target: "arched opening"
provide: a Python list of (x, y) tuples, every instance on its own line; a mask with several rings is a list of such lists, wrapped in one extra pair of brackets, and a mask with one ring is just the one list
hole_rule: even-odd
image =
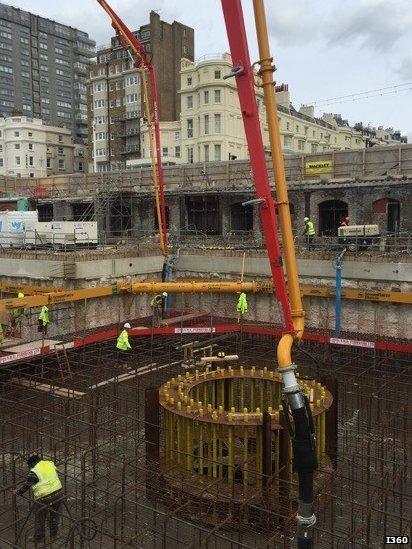
[(338, 228), (344, 218), (348, 216), (348, 205), (346, 202), (338, 200), (330, 200), (319, 203), (319, 234), (325, 236), (333, 236), (337, 235)]
[(249, 231), (253, 230), (253, 207), (250, 205), (242, 206), (241, 202), (230, 205), (230, 230), (235, 231)]
[(188, 196), (186, 199), (186, 203), (188, 224), (187, 229), (191, 231), (199, 232), (208, 235), (217, 235), (221, 234), (220, 212), (219, 201), (218, 196)]
[[(374, 201), (372, 207), (373, 214), (383, 214), (384, 217), (386, 214), (386, 229), (388, 233), (395, 233), (399, 232), (400, 228), (400, 203), (398, 200), (391, 198), (384, 198)], [(380, 231), (384, 230), (385, 228), (382, 224), (380, 227)], [(384, 223), (384, 220), (381, 221)], [(379, 216), (378, 221), (379, 223)]]

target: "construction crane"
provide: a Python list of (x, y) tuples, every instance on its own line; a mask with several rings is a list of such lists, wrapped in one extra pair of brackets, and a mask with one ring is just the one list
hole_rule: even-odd
[[(259, 62), (263, 88), (276, 188), (276, 203), (272, 200), (255, 92), (255, 77), (250, 60), (241, 0), (221, 0), (233, 63), (232, 72), (226, 76), (235, 78), (238, 92), (254, 181), (260, 210), (261, 223), (268, 254), (276, 296), (282, 307), (285, 329), (277, 348), (277, 360), (283, 384), (283, 406), (286, 422), (292, 439), (293, 467), (298, 476), (299, 488), (297, 517), (298, 529), (298, 548), (312, 547), (313, 526), (317, 520), (313, 511), (314, 493), (314, 472), (317, 468), (316, 445), (312, 415), (309, 403), (296, 379), (295, 371), (297, 367), (292, 358), (292, 345), (302, 339), (304, 327), (304, 314), (300, 290), (281, 145), (273, 77), (274, 67), (270, 53), (265, 13), (263, 0), (253, 0), (254, 11), (260, 58)], [(278, 233), (275, 206), (278, 210), (283, 246), (283, 255), (289, 290), (288, 296)]]
[[(128, 28), (105, 0), (97, 0), (100, 5), (104, 9), (111, 19), (112, 25), (124, 48), (130, 53), (130, 51), (134, 54), (135, 58), (131, 55), (132, 60), (135, 67), (140, 70), (144, 99), (145, 116), (147, 121), (148, 133), (150, 148), (153, 181), (155, 192), (156, 209), (158, 224), (161, 250), (164, 257), (168, 258), (168, 244), (166, 210), (164, 187), (164, 178), (161, 157), (160, 132), (157, 82), (156, 73), (152, 64), (148, 59), (145, 48), (138, 39)], [(147, 80), (147, 75), (149, 75), (150, 89)]]

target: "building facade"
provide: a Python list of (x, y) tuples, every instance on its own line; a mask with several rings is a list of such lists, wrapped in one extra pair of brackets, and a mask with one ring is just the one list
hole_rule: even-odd
[(79, 144), (74, 145), (70, 129), (45, 125), (42, 120), (24, 116), (0, 119), (0, 175), (19, 178), (30, 177), (44, 177), (59, 174), (69, 174), (77, 171), (84, 172), (85, 168), (84, 155), (85, 147)]
[[(164, 162), (185, 163), (206, 162), (233, 159), (246, 159), (248, 155), (246, 140), (236, 87), (234, 79), (223, 79), (223, 76), (229, 74), (232, 67), (231, 56), (227, 53), (220, 56), (204, 57), (195, 63), (184, 58), (181, 63), (181, 83), (179, 92), (181, 104), (180, 125), (173, 127), (174, 135), (178, 135), (180, 130), (180, 143), (174, 143), (172, 150), (177, 147), (179, 156), (170, 157), (170, 147), (166, 145), (168, 155)], [(320, 117), (315, 117), (314, 106), (303, 106), (298, 110), (291, 104), (290, 95), (287, 84), (276, 87), (276, 94), (282, 147), (285, 154), (301, 153), (306, 154), (316, 154), (332, 150), (356, 150), (377, 145), (398, 145), (407, 142), (406, 138), (391, 129), (365, 127), (360, 123), (353, 127), (338, 114), (325, 113)], [(262, 89), (257, 85), (256, 95), (264, 144), (268, 150), (269, 144), (265, 110)], [(141, 147), (141, 159), (133, 164), (145, 164), (150, 160), (149, 149)], [(164, 142), (170, 143), (170, 128), (162, 128), (161, 138), (162, 146)], [(144, 124), (141, 129), (141, 142), (147, 141), (147, 128)], [(260, 81), (256, 76), (256, 84)]]
[(95, 42), (84, 32), (19, 9), (0, 3), (0, 72), (1, 84), (0, 93), (0, 112), (1, 116), (24, 115), (43, 119), (45, 123), (70, 129), (76, 142), (83, 142), (87, 137), (87, 112), (86, 73), (87, 67), (95, 53)]
[[(89, 128), (89, 159), (91, 167), (99, 171), (106, 171), (122, 169), (128, 164), (141, 156), (140, 129), (142, 119), (144, 115), (143, 100), (140, 71), (134, 67), (127, 53), (122, 46), (118, 38), (114, 36), (109, 47), (99, 48), (97, 55), (97, 63), (89, 67), (88, 80), (88, 99), (89, 119), (93, 121)], [(147, 51), (156, 72), (159, 94), (159, 116), (162, 121), (177, 121), (180, 114), (180, 99), (178, 93), (180, 86), (180, 62), (183, 57), (194, 58), (194, 30), (176, 21), (170, 24), (160, 20), (160, 16), (152, 11), (150, 15), (150, 22), (134, 32)]]

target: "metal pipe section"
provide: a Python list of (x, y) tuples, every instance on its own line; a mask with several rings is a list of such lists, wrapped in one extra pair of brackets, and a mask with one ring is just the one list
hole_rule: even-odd
[(264, 4), (263, 0), (253, 0), (256, 30), (259, 49), (262, 82), (263, 88), (276, 189), (278, 212), (283, 243), (283, 254), (288, 282), (289, 296), (295, 332), (282, 337), (278, 345), (277, 352), (278, 363), (283, 382), (285, 416), (289, 418), (289, 428), (293, 451), (293, 467), (299, 478), (299, 492), (297, 518), (298, 526), (298, 547), (311, 547), (312, 528), (316, 521), (313, 511), (313, 476), (317, 466), (316, 445), (312, 414), (306, 398), (297, 382), (294, 371), (296, 367), (292, 360), (291, 352), (294, 340), (301, 340), (304, 328), (304, 314), (299, 284), (296, 258), (281, 144), (273, 75), (275, 69), (270, 52)]
[(201, 282), (190, 281), (186, 282), (140, 282), (128, 284), (119, 284), (119, 289), (133, 293), (159, 293), (163, 292), (172, 293), (219, 293), (256, 292), (260, 289), (259, 284), (253, 281), (249, 282)]
[(337, 257), (335, 261), (335, 324), (335, 336), (339, 337), (341, 331), (341, 327), (342, 295), (342, 265), (343, 257), (346, 251), (346, 247)]

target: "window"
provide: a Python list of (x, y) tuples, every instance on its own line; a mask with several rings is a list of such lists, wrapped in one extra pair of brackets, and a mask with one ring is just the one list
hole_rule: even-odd
[(64, 153), (64, 148), (62, 147), (58, 147), (58, 153), (59, 155), (63, 155)]
[(209, 133), (209, 115), (205, 115), (204, 118), (204, 131), (205, 135), (208, 135)]
[(29, 40), (28, 39), (24, 37), (20, 37), (20, 42), (23, 44), (29, 45), (27, 44), (29, 44)]
[(42, 42), (39, 43), (39, 48), (42, 49), (46, 50), (48, 49), (47, 44), (46, 44)]
[(15, 131), (14, 134), (15, 137), (19, 137), (20, 135), (19, 131)]
[(316, 153), (317, 151), (318, 145), (316, 144), (312, 144), (311, 147), (311, 153)]
[(187, 85), (190, 86), (192, 85), (192, 77), (187, 77)]
[(32, 132), (28, 132), (28, 137), (32, 137), (33, 135), (33, 133)]
[[(187, 119), (187, 137), (189, 138), (193, 138), (193, 119)], [(193, 151), (192, 149), (192, 153), (193, 155)]]
[(290, 123), (288, 122), (286, 122), (286, 129), (289, 130), (290, 130)]
[(221, 71), (219, 70), (215, 70), (214, 73), (214, 78), (216, 79), (220, 79), (221, 77)]
[(219, 90), (214, 90), (214, 99), (215, 103), (220, 103), (221, 101), (221, 91)]
[(0, 152), (3, 152), (3, 146), (4, 145), (0, 144)]
[(138, 101), (138, 94), (136, 93), (132, 94), (127, 94), (126, 97), (126, 104), (135, 103)]
[(20, 156), (16, 156), (15, 158), (15, 162), (16, 166), (20, 166)]
[(47, 168), (51, 168), (51, 159), (49, 158), (47, 158), (46, 163)]
[(193, 163), (193, 149), (192, 147), (188, 147), (187, 150), (187, 162), (189, 163)]
[(0, 158), (0, 167), (3, 167), (4, 165), (4, 163), (3, 158)]
[(162, 150), (162, 155), (163, 157), (168, 156), (168, 147), (163, 147)]
[(221, 131), (221, 115), (219, 114), (215, 114), (214, 117), (215, 134), (216, 133), (220, 133)]
[(283, 138), (284, 142), (284, 146), (286, 147), (290, 147), (291, 145), (291, 137), (289, 136), (284, 136)]
[(0, 65), (0, 71), (8, 74), (13, 74), (13, 69), (10, 67)]
[(16, 149), (20, 149), (20, 144), (15, 144), (14, 147)]
[(209, 103), (209, 91), (204, 91), (204, 103), (207, 104)]
[(33, 143), (29, 143), (28, 145), (28, 149), (31, 150), (33, 150)]
[(300, 151), (304, 151), (304, 141), (302, 140), (298, 140), (298, 150)]
[(93, 91), (96, 92), (100, 92), (105, 90), (105, 86), (104, 83), (100, 82), (99, 83), (95, 83), (93, 87)]
[(11, 39), (12, 37), (11, 33), (4, 31), (0, 31), (0, 36), (6, 38)]
[(61, 142), (63, 141), (63, 136), (61, 135), (58, 136), (58, 141)]
[(180, 146), (175, 146), (175, 156), (176, 158), (180, 158), (181, 154), (180, 150)]
[(59, 159), (58, 163), (58, 167), (59, 171), (64, 171), (65, 169), (65, 160), (63, 159)]
[(34, 158), (33, 156), (29, 156), (28, 158), (29, 164), (29, 166), (34, 166)]
[(183, 48), (183, 54), (187, 55), (188, 51), (188, 49), (187, 45), (184, 45)]
[(214, 147), (214, 157), (215, 161), (220, 161), (221, 159), (221, 145), (219, 144), (215, 144)]
[(204, 160), (205, 162), (209, 162), (209, 145), (204, 145)]
[(94, 108), (99, 108), (107, 106), (105, 100), (99, 99), (94, 101)]
[(187, 96), (187, 108), (193, 108), (193, 96), (191, 95), (189, 96)]

